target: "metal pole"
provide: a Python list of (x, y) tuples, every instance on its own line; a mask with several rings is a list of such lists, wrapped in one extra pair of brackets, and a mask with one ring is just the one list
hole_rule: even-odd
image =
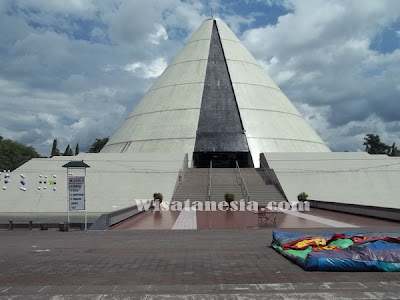
[(69, 209), (69, 168), (67, 168), (67, 220), (68, 224), (70, 222)]
[(86, 193), (86, 168), (83, 170), (85, 170), (84, 175), (85, 173), (84, 178), (85, 182), (84, 187), (85, 203), (85, 230), (87, 230), (87, 208)]

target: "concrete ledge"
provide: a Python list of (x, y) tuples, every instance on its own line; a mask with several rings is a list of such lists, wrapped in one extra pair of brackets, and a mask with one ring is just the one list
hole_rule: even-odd
[[(125, 220), (140, 213), (144, 210), (143, 208), (139, 208), (136, 204), (132, 206), (128, 207), (114, 211), (109, 213), (103, 214), (89, 227), (89, 230), (105, 230), (109, 228), (109, 227)], [(152, 207), (153, 205), (154, 200), (148, 200), (147, 204), (143, 202), (143, 207), (147, 206)], [(150, 201), (150, 206), (149, 204)]]
[(330, 210), (349, 213), (374, 217), (391, 220), (400, 221), (400, 209), (389, 208), (370, 206), (365, 206), (353, 204), (347, 204), (334, 202), (330, 202), (315, 200), (308, 200), (310, 203), (310, 207)]
[[(41, 229), (41, 224), (46, 225), (47, 228), (50, 229), (58, 228), (59, 223), (55, 223), (51, 222), (51, 223), (41, 222), (37, 222), (37, 223), (33, 222), (32, 225), (32, 229)], [(22, 222), (17, 220), (13, 225), (13, 229), (20, 230), (20, 229), (24, 229), (29, 230), (29, 223), (27, 222)], [(74, 222), (70, 223), (70, 228), (74, 230), (80, 229), (83, 230), (85, 225), (82, 221), (82, 223), (77, 223)], [(0, 224), (0, 229), (9, 229), (9, 224), (1, 223)], [(93, 224), (88, 222), (88, 226), (90, 226)]]

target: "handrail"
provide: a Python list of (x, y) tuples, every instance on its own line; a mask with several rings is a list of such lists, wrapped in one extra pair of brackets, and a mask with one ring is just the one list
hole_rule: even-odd
[(244, 186), (245, 196), (247, 198), (247, 202), (249, 202), (250, 197), (246, 183), (241, 173), (239, 165), (237, 161), (236, 162), (236, 170), (237, 168), (241, 179), (241, 184), (240, 184), (243, 192), (243, 188)]
[(266, 183), (269, 182), (271, 182), (269, 172), (268, 173), (267, 169), (261, 161), (260, 159), (260, 169), (264, 170), (263, 171), (263, 173), (262, 173), (264, 178), (263, 178)]
[(212, 161), (210, 161), (209, 176), (208, 191), (207, 196), (207, 200), (210, 201), (211, 201), (211, 195), (212, 179)]
[(179, 170), (175, 185), (173, 195), (175, 195), (175, 193), (180, 185), (181, 185), (184, 179), (184, 177), (188, 168), (188, 154), (185, 154), (184, 161), (183, 161), (181, 169)]
[(264, 170), (263, 171), (262, 175), (263, 179), (266, 184), (270, 184), (274, 185), (286, 200), (288, 202), (287, 197), (274, 170), (269, 168), (266, 168), (264, 164), (263, 164), (260, 159), (260, 169)]

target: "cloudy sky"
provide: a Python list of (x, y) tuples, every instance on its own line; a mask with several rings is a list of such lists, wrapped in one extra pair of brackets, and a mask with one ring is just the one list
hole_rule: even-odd
[(109, 136), (115, 131), (195, 30), (210, 14), (210, 2), (215, 16), (225, 21), (331, 148), (335, 151), (362, 151), (363, 136), (368, 133), (379, 134), (384, 142), (400, 144), (400, 0), (288, 0), (284, 1), (270, 0), (210, 0), (205, 1), (175, 0), (0, 0), (0, 135), (34, 146), (42, 155), (49, 155), (53, 138), (57, 138), (62, 152), (69, 143), (73, 148), (78, 141), (82, 150), (87, 150), (95, 139)]

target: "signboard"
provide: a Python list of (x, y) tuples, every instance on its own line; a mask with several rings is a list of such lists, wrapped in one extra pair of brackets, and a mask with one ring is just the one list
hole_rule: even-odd
[(76, 176), (74, 177), (68, 177), (68, 184), (69, 206), (69, 211), (76, 211), (85, 210), (85, 177), (83, 176)]

